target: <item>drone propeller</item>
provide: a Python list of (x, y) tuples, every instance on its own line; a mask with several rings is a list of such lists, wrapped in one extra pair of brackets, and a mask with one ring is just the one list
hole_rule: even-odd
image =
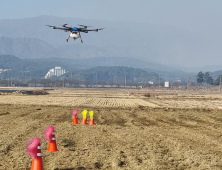
[(45, 26), (53, 27), (53, 29), (57, 29), (56, 26), (47, 25)]
[(97, 30), (103, 30), (105, 28), (100, 28), (98, 29), (93, 30), (97, 32), (99, 31)]
[(78, 25), (85, 28), (90, 27), (92, 26), (79, 25), (78, 23)]
[(64, 24), (61, 26), (65, 27), (67, 27), (65, 26), (69, 24), (67, 23), (68, 24)]

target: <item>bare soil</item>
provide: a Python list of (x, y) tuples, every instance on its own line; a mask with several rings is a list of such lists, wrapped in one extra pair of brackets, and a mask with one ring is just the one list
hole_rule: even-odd
[[(46, 95), (35, 95), (16, 93), (1, 93), (0, 98), (0, 170), (25, 170), (30, 169), (32, 160), (27, 154), (25, 150), (25, 142), (32, 137), (41, 137), (41, 141), (44, 170), (102, 169), (107, 170), (164, 170), (168, 169), (175, 170), (184, 170), (188, 169), (197, 170), (205, 170), (209, 169), (218, 170), (222, 170), (222, 133), (222, 110), (217, 107), (222, 107), (222, 96), (220, 92), (201, 92), (185, 91), (155, 90), (143, 89), (139, 90), (109, 89), (50, 89)], [(72, 125), (72, 109), (78, 109), (78, 120), (80, 123), (82, 118), (81, 111), (86, 109), (94, 111), (95, 126), (84, 125)], [(57, 145), (59, 152), (56, 153), (46, 152), (48, 146), (47, 142), (43, 138), (43, 131), (49, 125), (54, 125)], [(25, 89), (30, 91), (36, 89)]]

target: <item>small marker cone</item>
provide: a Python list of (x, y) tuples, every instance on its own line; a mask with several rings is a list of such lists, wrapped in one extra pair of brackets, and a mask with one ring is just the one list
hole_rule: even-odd
[(87, 124), (87, 119), (82, 119), (81, 124)]
[(37, 147), (37, 157), (35, 158), (33, 158), (32, 163), (31, 170), (43, 170), (42, 156), (41, 151), (41, 147), (39, 142), (39, 145)]
[(81, 122), (81, 124), (87, 124), (87, 117), (86, 119), (87, 114), (87, 110), (85, 110), (82, 112), (83, 118)]
[(78, 124), (78, 119), (77, 118), (73, 118), (73, 120), (72, 124)]
[(94, 125), (94, 118), (92, 121), (90, 118), (89, 125)]
[(53, 131), (52, 135), (52, 139), (49, 143), (48, 146), (48, 150), (46, 151), (57, 152), (58, 152), (56, 142), (55, 134)]
[(93, 112), (94, 111), (90, 111), (89, 113), (90, 117), (89, 125), (94, 125)]
[(77, 114), (77, 110), (75, 110), (77, 109), (73, 110), (73, 120), (72, 124), (78, 124)]

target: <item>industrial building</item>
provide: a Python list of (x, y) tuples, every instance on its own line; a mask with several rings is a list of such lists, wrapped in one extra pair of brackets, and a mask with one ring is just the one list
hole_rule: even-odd
[(57, 76), (58, 77), (64, 74), (65, 73), (66, 73), (65, 69), (63, 69), (60, 67), (57, 67), (50, 69), (45, 76), (45, 79), (49, 79), (53, 76)]

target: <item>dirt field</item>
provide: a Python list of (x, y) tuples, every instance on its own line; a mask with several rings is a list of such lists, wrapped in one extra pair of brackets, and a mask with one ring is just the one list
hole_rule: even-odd
[[(222, 109), (217, 108), (222, 106), (222, 96), (220, 92), (198, 91), (194, 91), (134, 89), (67, 89), (47, 89), (48, 95), (29, 95), (18, 92), (8, 93), (1, 93), (0, 98), (0, 170), (26, 170), (30, 169), (32, 160), (26, 153), (25, 148), (25, 142), (32, 137), (40, 137), (41, 141), (44, 170), (102, 169), (107, 170), (184, 170), (188, 169), (197, 170), (222, 170)], [(82, 118), (81, 112), (85, 109), (94, 111), (95, 126), (83, 125), (72, 125), (72, 110), (77, 108), (79, 123)], [(43, 131), (49, 125), (54, 125), (57, 145), (59, 152), (55, 153), (46, 152), (48, 143), (43, 139)]]

